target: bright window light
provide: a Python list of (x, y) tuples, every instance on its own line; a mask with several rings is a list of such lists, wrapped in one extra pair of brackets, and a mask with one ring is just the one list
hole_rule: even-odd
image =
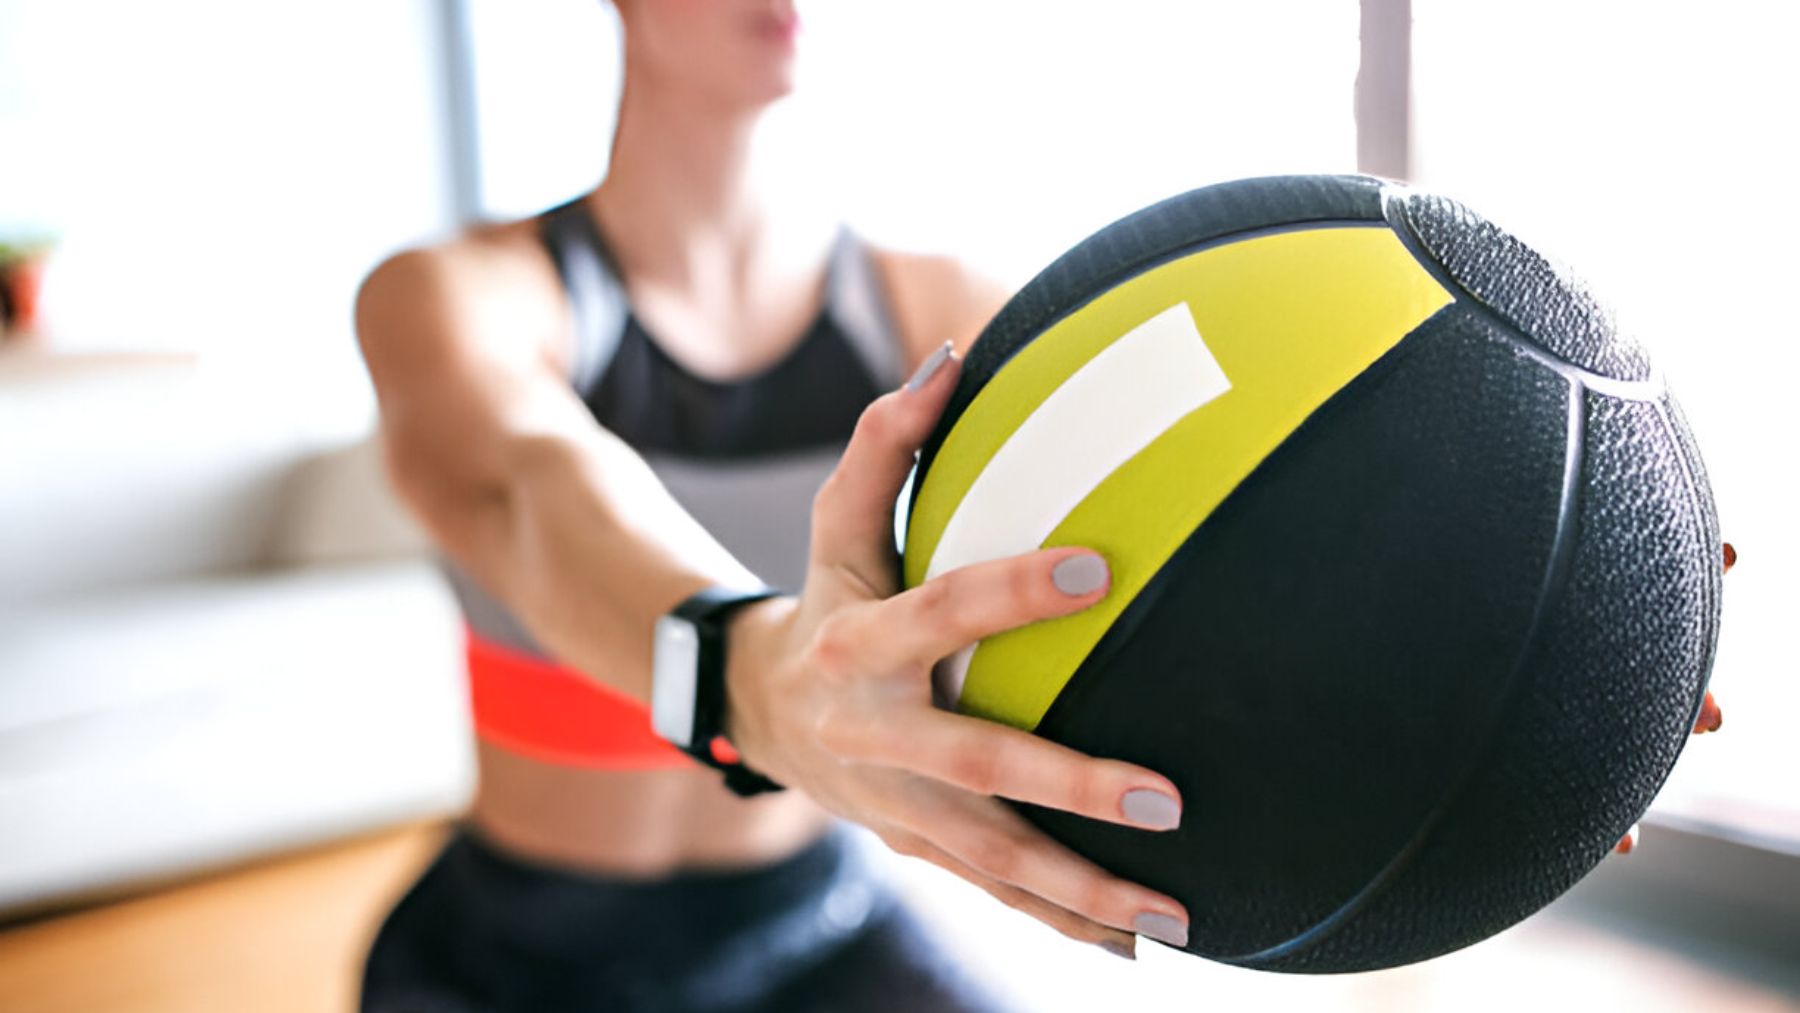
[[(878, 0), (856, 4), (803, 3), (800, 86), (770, 122), (782, 189), (807, 211), (840, 215), (880, 242), (957, 254), (1016, 284), (1085, 235), (1143, 205), (1198, 186), (1247, 175), (1352, 170), (1354, 162), (1353, 86), (1357, 68), (1357, 6), (1343, 0), (1298, 0), (1253, 4), (1179, 4), (1142, 0), (1111, 3)], [(485, 207), (500, 217), (530, 214), (590, 186), (602, 175), (617, 89), (618, 36), (610, 14), (593, 0), (558, 0), (528, 5), (470, 0)]]
[(1800, 487), (1794, 468), (1794, 381), (1800, 373), (1800, 329), (1783, 301), (1800, 266), (1792, 239), (1800, 229), (1800, 206), (1791, 197), (1795, 166), (1793, 98), (1800, 93), (1800, 67), (1790, 49), (1800, 33), (1800, 11), (1760, 0), (1725, 0), (1705, 6), (1624, 4), (1601, 0), (1527, 0), (1501, 5), (1442, 0), (1415, 0), (1415, 148), (1421, 182), (1458, 197), (1566, 262), (1616, 308), (1622, 325), (1648, 345), (1690, 418), (1710, 473), (1725, 536), (1742, 552), (1742, 562), (1725, 582), (1724, 620), (1713, 684), (1726, 716), (1722, 735), (1690, 744), (1657, 807), (1670, 816), (1800, 842), (1800, 798), (1792, 725), (1800, 700), (1791, 634), (1799, 599), (1791, 590), (1800, 568), (1800, 528), (1792, 519)]
[(286, 387), (304, 387), (311, 414), (341, 416), (363, 426), (369, 409), (351, 325), (351, 302), (360, 278), (387, 252), (445, 230), (452, 216), (445, 168), (435, 10), (425, 5), (324, 0), (296, 6), (185, 0), (151, 4), (10, 0), (0, 13), (0, 228), (49, 228), (61, 238), (44, 279), (45, 341), (56, 352), (131, 351), (194, 353), (280, 371)]

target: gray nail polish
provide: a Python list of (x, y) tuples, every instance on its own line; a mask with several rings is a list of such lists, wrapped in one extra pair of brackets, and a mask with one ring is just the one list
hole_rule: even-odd
[(1101, 587), (1107, 581), (1108, 571), (1105, 561), (1097, 555), (1079, 555), (1066, 558), (1054, 566), (1052, 573), (1053, 582), (1059, 591), (1070, 596), (1085, 595)]
[(1133, 922), (1133, 929), (1138, 934), (1175, 947), (1185, 947), (1188, 939), (1188, 928), (1185, 922), (1164, 914), (1153, 912), (1144, 912), (1137, 915)]
[(1154, 830), (1170, 830), (1180, 826), (1180, 804), (1173, 798), (1161, 792), (1150, 789), (1134, 789), (1124, 794), (1121, 803), (1121, 812), (1126, 819), (1144, 828)]
[(947, 343), (940, 347), (920, 365), (906, 385), (907, 391), (916, 391), (923, 387), (941, 368), (951, 355), (951, 345)]
[(1099, 947), (1108, 952), (1127, 960), (1136, 961), (1136, 956), (1130, 944), (1120, 940), (1108, 938), (1099, 942)]

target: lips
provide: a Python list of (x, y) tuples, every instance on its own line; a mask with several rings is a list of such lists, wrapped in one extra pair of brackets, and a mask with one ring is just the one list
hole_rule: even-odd
[(772, 10), (759, 13), (754, 20), (754, 28), (758, 35), (779, 42), (792, 43), (798, 34), (800, 26), (800, 19), (790, 4), (783, 4)]

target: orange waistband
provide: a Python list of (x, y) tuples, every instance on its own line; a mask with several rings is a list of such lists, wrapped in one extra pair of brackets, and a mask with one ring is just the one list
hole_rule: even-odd
[(628, 770), (676, 768), (692, 765), (695, 761), (654, 733), (648, 708), (634, 699), (556, 663), (489, 642), (466, 629), (466, 653), (474, 726), (480, 738), (529, 758), (562, 765)]

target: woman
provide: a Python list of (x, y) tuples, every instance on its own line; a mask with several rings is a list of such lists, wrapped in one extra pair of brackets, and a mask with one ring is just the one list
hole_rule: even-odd
[[(370, 1009), (953, 1010), (987, 1008), (829, 829), (834, 814), (869, 827), (894, 849), (932, 861), (1068, 935), (1132, 957), (1137, 933), (1182, 944), (1187, 914), (1174, 899), (1110, 876), (1042, 836), (994, 798), (1026, 800), (1156, 832), (1180, 822), (1180, 795), (1165, 777), (1132, 765), (1088, 758), (1025, 734), (932, 709), (929, 666), (986, 634), (1088, 607), (1107, 594), (1105, 560), (1079, 548), (1048, 550), (955, 572), (903, 594), (892, 583), (891, 503), (956, 380), (956, 356), (998, 307), (1003, 293), (953, 261), (867, 248), (848, 233), (815, 230), (765, 199), (749, 174), (758, 121), (790, 87), (797, 22), (789, 0), (617, 0), (625, 38), (625, 82), (609, 174), (596, 190), (534, 219), (477, 229), (442, 245), (400, 254), (373, 272), (357, 301), (358, 332), (379, 395), (391, 477), (445, 554), (468, 615), (481, 782), (467, 825), (388, 920), (370, 956), (363, 1004)], [(754, 588), (763, 578), (798, 592), (744, 604), (726, 623), (724, 730), (748, 767), (796, 790), (741, 800), (649, 731), (654, 625), (705, 587)], [(1719, 723), (1709, 696), (1701, 727)]]
[[(1040, 834), (994, 797), (1006, 796), (1156, 831), (1177, 825), (1180, 796), (1165, 777), (1127, 764), (1087, 758), (1026, 734), (931, 708), (929, 665), (989, 633), (1090, 606), (1107, 592), (1104, 560), (1069, 547), (971, 568), (895, 595), (891, 504), (956, 380), (955, 356), (1000, 305), (1004, 293), (951, 260), (869, 249), (848, 233), (814, 230), (766, 201), (750, 176), (757, 126), (768, 106), (790, 90), (798, 20), (788, 0), (618, 0), (625, 41), (624, 87), (609, 173), (593, 192), (535, 219), (488, 227), (390, 259), (371, 274), (357, 300), (358, 333), (379, 396), (391, 479), (447, 557), (468, 613), (481, 783), (465, 829), (393, 914), (371, 952), (363, 1001), (369, 1009), (986, 1009), (828, 828), (835, 813), (869, 827), (896, 850), (932, 861), (1071, 936), (1131, 957), (1137, 932), (1180, 944), (1187, 914), (1173, 899), (1108, 875)], [(749, 767), (795, 790), (743, 800), (649, 734), (653, 629), (657, 619), (705, 587), (754, 588), (762, 577), (798, 592), (747, 604), (728, 621), (727, 735)]]

